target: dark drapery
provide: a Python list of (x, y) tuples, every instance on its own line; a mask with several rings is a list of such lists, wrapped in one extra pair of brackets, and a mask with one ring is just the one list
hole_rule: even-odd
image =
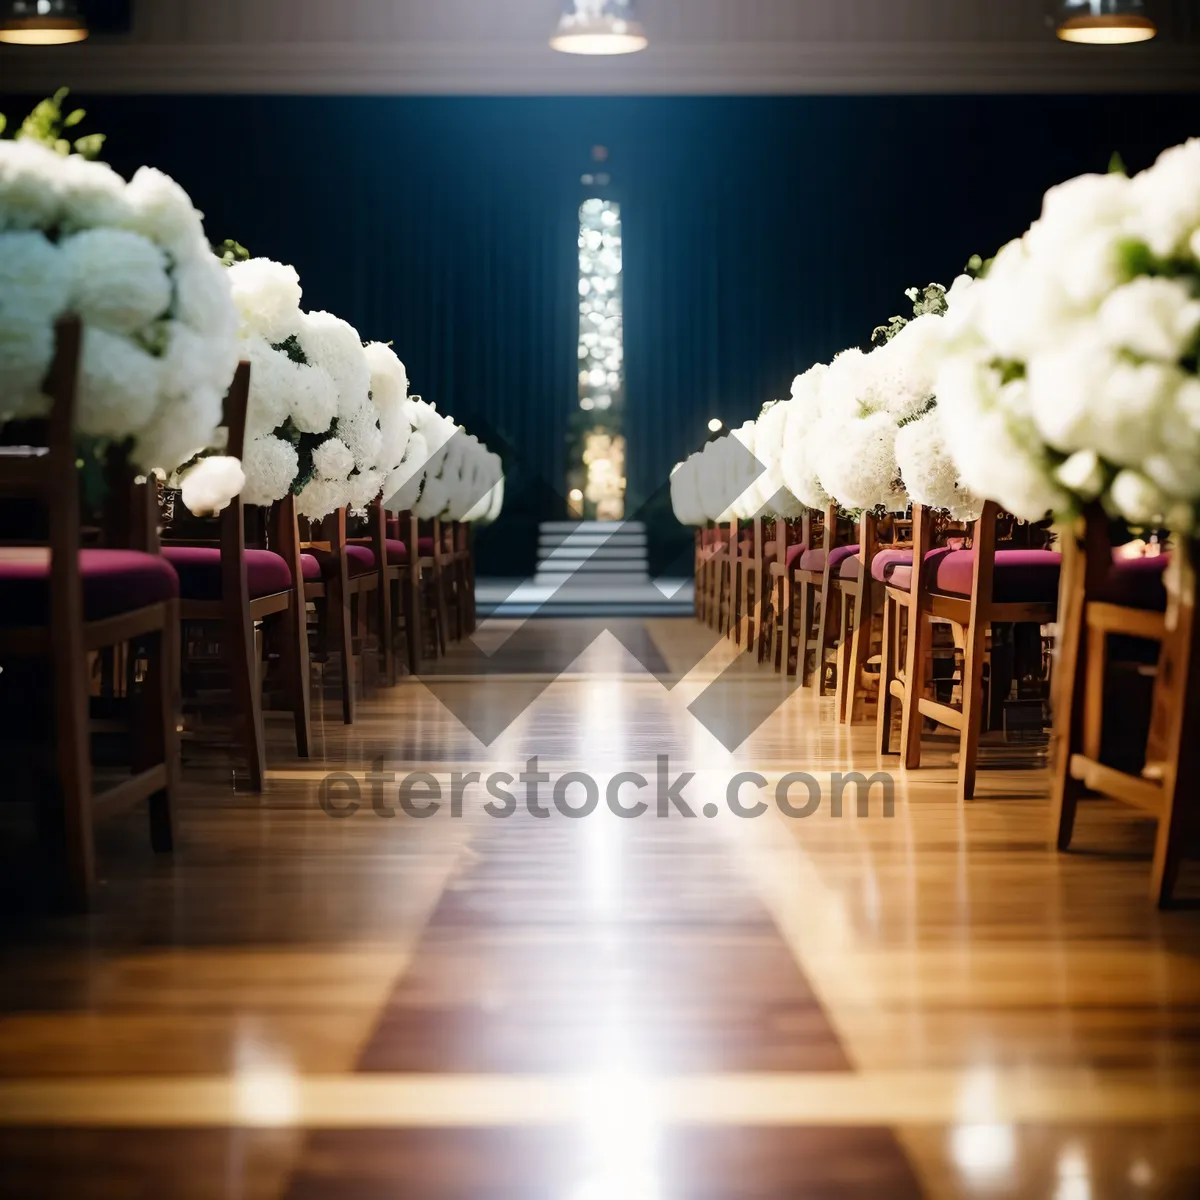
[[(565, 424), (576, 400), (576, 212), (593, 145), (605, 145), (624, 220), (630, 497), (636, 507), (663, 485), (672, 464), (702, 441), (710, 416), (736, 424), (787, 391), (794, 373), (868, 338), (873, 327), (904, 308), (903, 288), (953, 277), (973, 252), (989, 254), (1028, 225), (1046, 187), (1081, 171), (1103, 170), (1114, 150), (1135, 170), (1200, 128), (1197, 97), (388, 98), (384, 97), (107, 97), (89, 100), (86, 126), (109, 133), (106, 158), (125, 173), (148, 161), (178, 178), (204, 211), (213, 238), (235, 237), (255, 252), (297, 265), (309, 307), (336, 311), (369, 338), (393, 341), (418, 391), (486, 437), (514, 447), (506, 523), (486, 540), (489, 570), (521, 573), (533, 567), (535, 520), (553, 516), (564, 475)], [(29, 105), (24, 99), (0, 103), (11, 118)]]

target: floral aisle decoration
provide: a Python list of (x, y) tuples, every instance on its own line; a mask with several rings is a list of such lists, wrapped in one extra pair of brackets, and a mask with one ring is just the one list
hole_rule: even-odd
[[(208, 447), (219, 447), (223, 398), (238, 362), (237, 319), (227, 276), (205, 239), (202, 217), (181, 187), (157, 169), (142, 166), (128, 183), (108, 166), (70, 151), (64, 139), (54, 149), (42, 144), (27, 122), (17, 140), (0, 140), (0, 420), (44, 415), (48, 402), (40, 388), (53, 356), (55, 321), (66, 312), (78, 315), (84, 326), (77, 409), (77, 433), (94, 447), (128, 445), (132, 463), (143, 471), (171, 471)], [(202, 495), (207, 506), (224, 507), (240, 475), (228, 465), (208, 468), (203, 488), (194, 480), (188, 496)], [(99, 149), (95, 139), (83, 149)], [(78, 120), (70, 113), (61, 123)]]
[(931, 284), (922, 290), (912, 288), (905, 293), (915, 306), (913, 320), (893, 316), (889, 325), (876, 330), (875, 340), (884, 340), (890, 360), (883, 381), (889, 410), (898, 420), (894, 443), (895, 459), (909, 502), (946, 512), (956, 520), (975, 520), (982, 508), (982, 502), (964, 486), (947, 446), (935, 392), (936, 376), (944, 343), (943, 322), (951, 294), (959, 293), (973, 282), (968, 276), (961, 276), (949, 292), (939, 284)]
[(803, 505), (815, 510), (824, 510), (832, 500), (820, 481), (819, 466), (822, 454), (814, 432), (820, 415), (820, 394), (829, 366), (818, 364), (794, 379), (790, 400), (784, 403), (786, 410), (781, 467), (782, 477), (789, 491)]
[(1180, 533), (1195, 532), (1200, 504), (1200, 382), (1196, 375), (1200, 340), (1200, 139), (1166, 150), (1153, 166), (1131, 178), (1122, 171), (1079, 177), (1047, 191), (1040, 217), (1022, 237), (1004, 247), (973, 286), (953, 298), (946, 318), (948, 346), (936, 383), (947, 444), (967, 484), (1022, 517), (1069, 516), (1093, 501), (1134, 525), (1165, 525)]
[(819, 419), (809, 435), (816, 443), (819, 455), (817, 466), (820, 485), (844, 511), (853, 513), (873, 510), (902, 511), (908, 505), (895, 456), (895, 438), (900, 424), (889, 405), (889, 394), (885, 382), (893, 365), (886, 346), (865, 355), (860, 349), (849, 349), (835, 358), (821, 383)]
[(794, 519), (803, 515), (804, 507), (787, 487), (783, 469), (785, 434), (788, 417), (787, 402), (772, 401), (765, 405), (756, 423), (755, 455), (764, 472), (756, 480), (755, 512), (785, 519)]

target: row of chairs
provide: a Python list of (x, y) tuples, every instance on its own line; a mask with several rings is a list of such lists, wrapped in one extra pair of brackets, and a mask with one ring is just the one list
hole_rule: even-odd
[[(215, 519), (192, 518), (155, 478), (137, 478), (119, 453), (109, 456), (104, 509), (94, 528), (82, 523), (74, 419), (81, 331), (78, 321), (67, 317), (58, 326), (56, 355), (44, 388), (52, 401), (47, 421), (7, 427), (0, 469), (4, 548), (0, 549), (0, 707), (19, 790), (32, 796), (55, 893), (75, 907), (90, 907), (97, 889), (93, 825), (107, 815), (148, 800), (151, 843), (159, 852), (172, 849), (180, 768), (181, 712), (201, 703), (213, 675), (224, 676), (236, 750), (251, 790), (263, 789), (267, 765), (263, 693), (274, 684), (294, 722), (296, 754), (305, 759), (312, 753), (312, 656), (337, 665), (342, 721), (352, 723), (365, 674), (395, 684), (402, 664), (415, 675), (423, 658), (436, 657), (475, 628), (471, 532), (464, 526), (386, 513), (379, 498), (357, 519), (343, 508), (318, 523), (301, 519), (291, 496), (268, 510), (247, 509), (238, 498)], [(239, 456), (244, 443), (250, 365), (242, 363), (226, 398), (227, 453)], [(124, 741), (118, 763), (101, 745), (101, 736), (119, 730)], [(97, 785), (109, 773), (113, 786)]]
[(958, 732), (957, 793), (960, 801), (975, 797), (981, 739), (988, 728), (1041, 726), (1044, 711), (1052, 713), (1054, 838), (1061, 850), (1070, 847), (1079, 799), (1093, 792), (1129, 803), (1159, 820), (1150, 891), (1157, 904), (1172, 902), (1185, 848), (1197, 837), (1200, 765), (1194, 743), (1200, 724), (1200, 665), (1194, 633), (1196, 541), (1185, 541), (1162, 554), (1130, 556), (1101, 509), (1089, 510), (1052, 550), (1049, 528), (1017, 522), (988, 503), (977, 520), (964, 524), (917, 505), (906, 518), (866, 514), (851, 522), (832, 507), (794, 521), (763, 517), (697, 530), (695, 546), (696, 616), (766, 664), (833, 698), (835, 719), (842, 724), (860, 724), (873, 706), (880, 755), (897, 755), (908, 770), (921, 767), (923, 733), (929, 721)]

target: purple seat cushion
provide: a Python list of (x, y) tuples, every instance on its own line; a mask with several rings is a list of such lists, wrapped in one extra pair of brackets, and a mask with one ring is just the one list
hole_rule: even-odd
[[(219, 547), (173, 546), (168, 544), (163, 546), (163, 556), (175, 569), (179, 576), (181, 596), (185, 599), (200, 601), (219, 601), (222, 597), (221, 560)], [(253, 599), (288, 591), (292, 583), (291, 574), (286, 562), (281, 556), (270, 551), (247, 549), (245, 555), (249, 595)]]
[[(1000, 550), (995, 553), (992, 600), (997, 603), (1054, 603), (1057, 597), (1062, 556), (1056, 552), (1041, 550)], [(929, 552), (925, 561), (926, 578), (931, 589), (948, 595), (970, 596), (974, 565), (974, 551), (939, 548)], [(889, 581), (891, 586), (906, 590), (911, 588), (912, 565), (895, 567)]]
[[(368, 547), (363, 545), (347, 544), (345, 548), (348, 570), (350, 576), (357, 576), (374, 571), (376, 565), (374, 552)], [(329, 577), (335, 574), (337, 569), (337, 558), (330, 552), (318, 549), (307, 551), (319, 564), (322, 576)]]
[(313, 554), (305, 552), (301, 556), (302, 577), (307, 582), (319, 582), (322, 577), (321, 564)]
[[(786, 564), (790, 569), (807, 551), (807, 545), (800, 543), (787, 546)], [(765, 558), (769, 561), (775, 561), (778, 557), (778, 541), (770, 541), (765, 544), (764, 551)]]
[[(173, 567), (159, 556), (133, 551), (93, 549), (78, 552), (85, 621), (98, 621), (176, 598), (180, 595), (180, 581)], [(49, 620), (49, 592), (50, 560), (49, 551), (39, 547), (0, 553), (0, 592), (3, 623), (10, 626), (45, 626)]]
[[(405, 565), (408, 561), (408, 554), (407, 547), (403, 541), (388, 537), (385, 541), (389, 565)], [(374, 544), (366, 539), (356, 539), (350, 544), (370, 547)]]
[(434, 539), (431, 537), (418, 537), (418, 552), (421, 557), (432, 557), (434, 553)]
[[(873, 557), (871, 571), (874, 579), (884, 582), (894, 582), (894, 572), (901, 567), (912, 567), (912, 549), (882, 549)], [(908, 577), (911, 582), (911, 569)]]
[(1093, 599), (1121, 606), (1160, 612), (1165, 611), (1167, 602), (1164, 574), (1172, 556), (1167, 553), (1152, 557), (1114, 558), (1112, 568), (1103, 587)]
[[(824, 571), (826, 562), (826, 552), (822, 549), (805, 552), (801, 557), (799, 569), (817, 571)], [(835, 547), (829, 556), (831, 572), (838, 573), (839, 565), (847, 559), (856, 556), (859, 551), (859, 545), (855, 545)]]

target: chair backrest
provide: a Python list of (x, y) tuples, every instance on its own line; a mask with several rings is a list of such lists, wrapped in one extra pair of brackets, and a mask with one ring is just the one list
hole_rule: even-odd
[[(76, 316), (65, 316), (55, 326), (55, 353), (42, 389), (52, 402), (46, 419), (15, 424), (5, 430), (7, 444), (0, 453), (0, 500), (19, 503), (7, 507), (23, 525), (28, 517), (38, 524), (35, 540), (42, 546), (28, 552), (42, 555), (47, 545), (50, 559), (50, 627), (55, 637), (77, 630), (81, 639), (83, 613), (78, 558), (80, 539), (80, 495), (74, 431), (82, 325)], [(15, 536), (7, 540), (29, 544), (25, 538)]]

